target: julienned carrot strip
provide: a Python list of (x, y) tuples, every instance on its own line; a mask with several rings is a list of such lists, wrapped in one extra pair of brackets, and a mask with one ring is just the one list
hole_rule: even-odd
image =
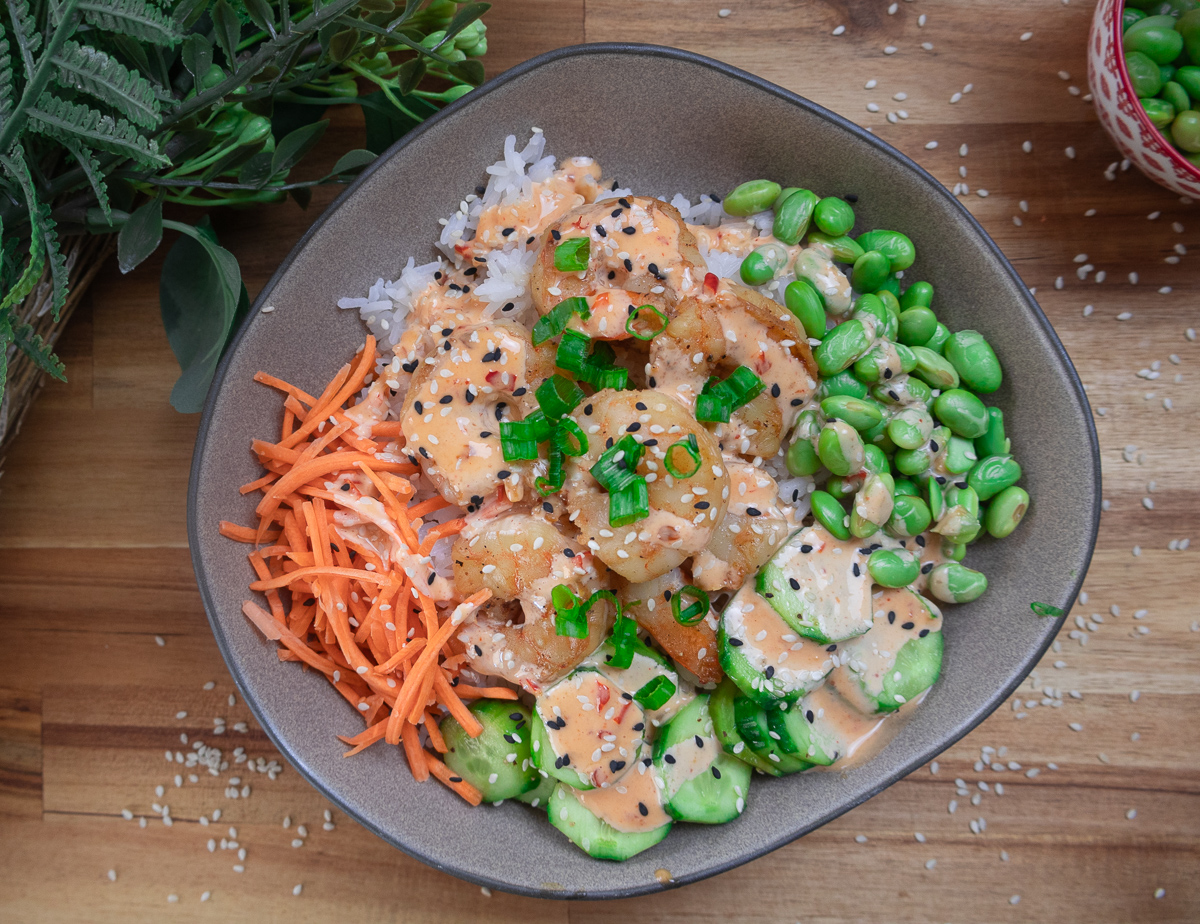
[(263, 371), (259, 371), (254, 376), (254, 381), (273, 387), (311, 406), (317, 401), (317, 400), (297, 387)]
[[(363, 461), (371, 464), (378, 469), (394, 471), (402, 470), (411, 471), (411, 465), (405, 463), (389, 462), (378, 460), (373, 456), (355, 451), (338, 451), (297, 464), (293, 469), (279, 479), (259, 504), (256, 511), (260, 516), (264, 516), (277, 505), (278, 499), (292, 492), (297, 488), (323, 476), (344, 470), (352, 470), (357, 462)], [(274, 499), (276, 504), (272, 505)]]
[(295, 427), (296, 414), (289, 408), (285, 407), (282, 424), (280, 430), (280, 439), (286, 439), (293, 431)]
[(517, 692), (507, 687), (476, 687), (459, 683), (452, 688), (458, 697), (465, 700), (472, 699), (486, 698), (512, 700), (518, 700)]
[(353, 745), (352, 749), (344, 753), (342, 757), (351, 757), (361, 752), (371, 745), (383, 739), (387, 723), (386, 719), (378, 722), (357, 735), (350, 737), (340, 735), (336, 737), (344, 743)]
[(402, 435), (401, 421), (378, 421), (372, 425), (372, 436), (387, 437), (395, 438)]
[(267, 441), (257, 439), (252, 441), (251, 449), (259, 458), (261, 462), (269, 459), (273, 459), (294, 465), (301, 457), (304, 449), (286, 449)]
[(418, 654), (426, 647), (426, 640), (422, 638), (414, 638), (398, 650), (396, 654), (383, 663), (375, 667), (374, 671), (380, 675), (386, 675)]
[(286, 628), (278, 625), (270, 613), (251, 601), (244, 601), (243, 612), (268, 639), (279, 641), (306, 663), (324, 673), (331, 675), (336, 668), (333, 662), (319, 655)]
[(386, 582), (388, 576), (373, 572), (350, 568), (314, 566), (310, 568), (300, 568), (288, 574), (267, 581), (261, 580), (250, 584), (250, 590), (264, 591), (281, 588), (289, 585), (302, 578), (317, 577), (343, 577), (375, 584), (380, 584)]
[(329, 387), (317, 400), (304, 424), (285, 440), (281, 441), (281, 446), (290, 447), (313, 431), (320, 421), (324, 420), (341, 408), (348, 398), (360, 389), (368, 373), (373, 369), (375, 361), (375, 338), (369, 335), (352, 373), (347, 366), (342, 368), (347, 369), (347, 375), (332, 395), (328, 395)]
[(434, 670), (434, 687), (438, 700), (460, 724), (470, 737), (477, 737), (483, 730), (481, 724), (465, 705), (451, 686), (446, 678), (444, 671), (439, 667)]
[(482, 801), (482, 795), (478, 789), (453, 773), (441, 760), (432, 754), (425, 752), (427, 771), (473, 806), (479, 806)]
[(405, 753), (414, 777), (419, 782), (423, 782), (431, 775), (427, 761), (427, 754), (421, 746), (418, 732), (414, 724), (403, 723), (401, 737)]
[(239, 488), (239, 492), (244, 495), (266, 487), (278, 479), (279, 474), (274, 472), (269, 472), (260, 478), (245, 484)]
[(427, 533), (420, 545), (419, 551), (422, 556), (429, 555), (436, 542), (443, 538), (460, 533), (466, 527), (466, 519), (459, 518), (432, 527)]
[(414, 519), (449, 506), (449, 502), (439, 495), (408, 507), (408, 515), (410, 519)]
[(423, 718), (423, 723), (429, 738), (430, 743), (439, 754), (447, 753), (448, 749), (439, 728), (437, 720), (429, 710), (425, 710)]

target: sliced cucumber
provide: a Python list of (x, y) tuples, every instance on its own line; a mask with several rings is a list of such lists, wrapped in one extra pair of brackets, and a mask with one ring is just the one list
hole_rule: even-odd
[(655, 745), (654, 759), (656, 768), (663, 783), (661, 794), (668, 813), (677, 820), (695, 823), (718, 824), (733, 820), (743, 812), (751, 778), (751, 766), (724, 752), (717, 740), (708, 707), (708, 694), (699, 694), (661, 731)]
[(773, 766), (770, 761), (760, 756), (747, 745), (736, 729), (735, 712), (735, 701), (740, 695), (740, 689), (727, 677), (712, 694), (709, 701), (709, 710), (713, 724), (714, 734), (726, 753), (732, 755), (747, 765), (764, 773), (774, 776), (782, 776), (782, 771)]
[(455, 718), (447, 715), (438, 726), (448, 748), (444, 760), (450, 770), (477, 788), (488, 803), (519, 796), (536, 786), (540, 776), (531, 764), (530, 736), (530, 712), (524, 705), (512, 701), (480, 699), (471, 705), (470, 710), (484, 728), (479, 736), (471, 738)]
[(865, 635), (844, 644), (841, 664), (831, 674), (831, 683), (852, 704), (865, 714), (895, 711), (930, 688), (939, 677), (943, 653), (940, 612), (928, 601), (910, 589), (886, 589), (875, 598), (876, 615), (872, 629)]
[(839, 541), (818, 525), (798, 530), (757, 574), (756, 588), (790, 627), (800, 634), (823, 644), (836, 643), (865, 633), (871, 627), (871, 579), (867, 570), (867, 556), (860, 551), (860, 540)]
[(830, 653), (819, 643), (803, 640), (778, 614), (768, 601), (747, 584), (732, 599), (721, 616), (718, 635), (720, 662), (726, 673), (745, 694), (764, 706), (771, 706), (780, 701), (791, 702), (820, 684), (834, 665)]
[(528, 804), (535, 808), (540, 808), (548, 811), (549, 798), (558, 782), (555, 778), (543, 774), (538, 770), (537, 783), (534, 788), (516, 797), (520, 801)]
[(653, 728), (668, 723), (674, 715), (689, 702), (693, 694), (691, 686), (681, 680), (672, 662), (665, 656), (651, 648), (639, 639), (635, 641), (632, 662), (628, 668), (617, 668), (608, 663), (613, 653), (612, 640), (607, 641), (584, 663), (595, 666), (600, 672), (611, 679), (626, 693), (636, 694), (657, 677), (666, 677), (676, 690), (667, 701), (657, 708), (645, 710), (646, 716)]
[(833, 763), (837, 755), (836, 750), (828, 749), (828, 743), (813, 730), (812, 719), (807, 718), (812, 711), (805, 708), (804, 699), (795, 704), (783, 704), (780, 708), (768, 711), (768, 728), (777, 745), (786, 755), (798, 758), (812, 765), (828, 766)]
[(550, 796), (548, 814), (552, 824), (592, 858), (624, 861), (655, 845), (666, 837), (672, 826), (670, 822), (645, 832), (632, 833), (619, 831), (595, 815), (579, 802), (566, 786), (558, 784)]
[(749, 747), (783, 775), (807, 769), (811, 764), (800, 756), (786, 752), (778, 735), (771, 728), (771, 714), (779, 710), (776, 706), (765, 708), (748, 697), (741, 696), (734, 699), (734, 715), (737, 729)]

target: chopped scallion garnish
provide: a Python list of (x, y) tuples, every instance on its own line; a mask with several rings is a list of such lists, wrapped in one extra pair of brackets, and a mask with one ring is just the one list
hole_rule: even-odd
[[(667, 470), (675, 479), (686, 479), (696, 474), (699, 470), (702, 463), (696, 435), (692, 433), (684, 440), (677, 441), (667, 448), (665, 455), (664, 463)], [(681, 450), (689, 456), (693, 463), (688, 471), (683, 471), (676, 466), (673, 460), (675, 450)]]
[(578, 376), (590, 358), (591, 340), (585, 333), (571, 329), (567, 329), (562, 332), (562, 336), (556, 352), (555, 361), (556, 366)]
[(649, 514), (648, 486), (644, 477), (637, 475), (632, 482), (614, 493), (609, 493), (609, 521), (613, 527), (622, 527), (646, 518)]
[(541, 496), (547, 496), (560, 490), (564, 482), (564, 452), (559, 446), (552, 442), (548, 456), (548, 467), (546, 475), (535, 478), (535, 486)]
[(588, 438), (581, 428), (573, 419), (565, 418), (559, 422), (552, 438), (553, 444), (567, 456), (576, 457), (586, 454), (589, 448)]
[(501, 445), (504, 458), (508, 462), (524, 460), (532, 460), (538, 457), (538, 441), (534, 436), (534, 425), (524, 421), (502, 421), (500, 425)]
[(551, 600), (556, 612), (555, 619), (556, 635), (574, 638), (585, 638), (588, 634), (586, 611), (580, 604), (578, 596), (566, 584), (555, 585), (551, 592)]
[[(671, 598), (672, 615), (679, 624), (686, 626), (693, 626), (703, 620), (708, 613), (711, 605), (709, 596), (706, 592), (693, 585), (685, 585), (673, 594)], [(686, 594), (696, 601), (684, 609), (681, 605), (682, 597)]]
[(621, 490), (630, 484), (637, 478), (636, 469), (645, 448), (631, 434), (627, 434), (603, 452), (596, 462), (590, 469), (590, 473), (603, 488), (611, 494)]
[(565, 240), (556, 247), (554, 253), (554, 265), (556, 269), (562, 272), (586, 271), (588, 265), (590, 250), (590, 239), (586, 237), (577, 237)]
[(664, 675), (658, 675), (637, 690), (633, 697), (645, 710), (656, 710), (665, 705), (675, 694), (677, 690), (677, 685)]
[(560, 302), (536, 322), (532, 331), (531, 339), (534, 347), (563, 333), (573, 313), (577, 313), (586, 320), (591, 317), (586, 298), (581, 297), (572, 297)]
[[(645, 304), (632, 311), (627, 319), (625, 328), (628, 333), (639, 340), (648, 341), (653, 339), (666, 330), (669, 324), (669, 320), (665, 313), (652, 304)], [(642, 311), (650, 311), (660, 323), (649, 330), (640, 330), (635, 326)]]
[(751, 401), (761, 393), (765, 386), (761, 379), (748, 367), (740, 366), (723, 381), (714, 383), (710, 381), (704, 388), (697, 400), (696, 415), (698, 420), (708, 422), (727, 422), (731, 412)]
[(558, 374), (554, 374), (545, 380), (537, 389), (535, 394), (541, 409), (547, 419), (556, 421), (572, 411), (584, 398), (584, 393), (577, 384)]
[(618, 603), (617, 615), (613, 628), (611, 638), (614, 653), (606, 660), (609, 666), (619, 669), (626, 669), (631, 666), (637, 640), (637, 622), (632, 618), (622, 614), (621, 609)]

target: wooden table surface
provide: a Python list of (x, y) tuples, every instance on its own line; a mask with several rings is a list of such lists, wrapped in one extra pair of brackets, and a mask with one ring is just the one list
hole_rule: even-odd
[[(196, 589), (185, 534), (185, 491), (197, 417), (176, 415), (167, 402), (177, 370), (158, 320), (157, 281), (162, 252), (127, 278), (106, 267), (60, 347), (71, 381), (47, 387), (6, 464), (0, 496), (0, 772), (0, 919), (7, 921), (276, 920), (598, 922), (614, 915), (675, 922), (909, 921), (1112, 922), (1200, 920), (1200, 638), (1196, 592), (1200, 541), (1184, 552), (1171, 549), (1195, 530), (1200, 512), (1200, 347), (1184, 331), (1200, 325), (1198, 257), (1200, 212), (1131, 170), (1106, 181), (1105, 168), (1118, 157), (1087, 104), (1084, 49), (1092, 8), (1080, 0), (916, 0), (912, 3), (762, 0), (497, 0), (488, 20), (492, 74), (552, 47), (586, 41), (642, 39), (691, 49), (750, 70), (858, 121), (921, 162), (948, 186), (967, 182), (966, 203), (1036, 291), (1090, 391), (1101, 441), (1107, 510), (1075, 625), (1009, 704), (929, 766), (804, 839), (737, 870), (681, 890), (615, 903), (565, 903), (491, 894), (413, 861), (340, 815), (324, 829), (326, 802), (289, 767), (276, 779), (241, 771), (250, 799), (227, 799), (228, 774), (177, 787), (164, 754), (186, 733), (270, 759), (274, 751), (260, 729), (232, 730), (249, 717), (216, 650)], [(305, 213), (290, 204), (216, 218), (254, 294), (332, 194), (325, 194)], [(208, 837), (235, 838), (248, 853), (240, 873), (235, 850), (206, 850)], [(359, 125), (339, 121), (329, 137), (358, 147)], [(225, 717), (230, 741), (211, 737), (211, 716)], [(152, 814), (155, 802), (171, 806), (171, 828)], [(220, 822), (202, 829), (195, 819), (220, 808)], [(303, 848), (290, 846), (299, 823), (308, 826)], [(1080, 253), (1096, 269), (1080, 281)], [(890, 124), (885, 114), (904, 108), (909, 117)]]

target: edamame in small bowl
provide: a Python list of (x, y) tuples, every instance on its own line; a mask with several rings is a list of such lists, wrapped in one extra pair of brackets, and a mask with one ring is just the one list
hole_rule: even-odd
[[(892, 784), (962, 736), (1007, 698), (1050, 643), (1083, 578), (1096, 534), (1099, 479), (1095, 440), (1084, 394), (1052, 329), (1003, 256), (957, 201), (910, 160), (831, 112), (735, 69), (681, 51), (638, 45), (593, 45), (553, 53), (515, 69), (410, 134), (349, 189), (270, 282), (250, 318), (218, 373), (195, 455), (189, 513), (196, 570), (217, 639), (253, 710), (286, 757), (337, 805), (401, 850), (484, 886), (544, 897), (619, 897), (661, 890), (724, 871), (802, 835)], [(261, 533), (290, 548), (315, 529), (302, 576), (351, 579), (367, 596), (346, 597), (355, 618), (326, 649), (309, 616), (340, 598), (302, 595), (283, 632), (272, 614), (296, 569), (254, 575), (234, 538), (253, 541), (256, 530), (215, 524), (256, 520)], [(356, 547), (343, 519), (321, 528), (324, 505), (359, 506), (379, 517), (403, 502), (421, 514), (420, 556), (404, 558), (405, 576)], [(433, 353), (409, 363), (404, 331), (421, 262), (436, 258), (444, 261), (424, 282), (458, 305), (496, 302), (495, 339), (471, 340), (471, 318), (437, 320)], [(557, 555), (578, 571), (541, 595), (556, 661), (541, 660), (505, 615), (501, 581), (538, 580), (543, 560)], [(268, 475), (228, 448), (279, 430), (280, 410), (262, 383), (286, 390), (285, 441), (269, 457), (306, 519), (237, 490)], [(319, 446), (300, 431), (303, 396), (336, 394), (350, 399), (320, 419), (340, 421)], [(567, 179), (583, 200), (561, 214), (522, 210), (521, 201)], [(431, 603), (405, 614), (430, 650), (394, 638), (405, 579)], [(298, 447), (356, 466), (307, 486), (290, 467), (314, 466)], [(512, 174), (512, 221), (485, 221), (502, 175)], [(362, 712), (351, 760), (334, 737)], [(338, 645), (358, 668), (331, 687)], [(605, 85), (585, 108), (561, 87)], [(316, 669), (279, 664), (277, 640)], [(357, 396), (380, 347), (379, 382)], [(447, 786), (417, 782), (405, 767), (419, 765)], [(345, 697), (368, 681), (379, 690), (346, 707)], [(445, 188), (411, 180), (436, 165)], [(404, 710), (390, 728), (388, 693)], [(637, 112), (637, 131), (611, 130)], [(459, 440), (470, 462), (452, 465)], [(269, 594), (247, 601), (248, 582)]]

